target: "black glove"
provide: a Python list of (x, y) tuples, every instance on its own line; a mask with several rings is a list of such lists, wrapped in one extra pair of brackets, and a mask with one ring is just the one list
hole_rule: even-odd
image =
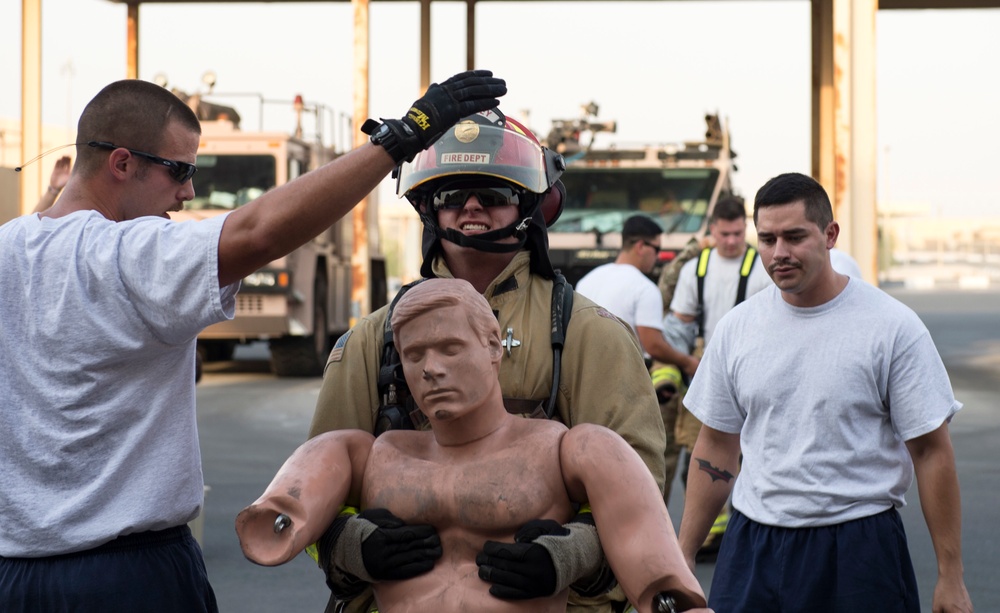
[(434, 527), (429, 525), (408, 525), (385, 509), (368, 509), (349, 519), (343, 527), (333, 553), (332, 561), (335, 566), (368, 583), (384, 580), (394, 580), (407, 579), (430, 571), (442, 553), (440, 539)]
[(499, 103), (498, 98), (507, 92), (505, 80), (493, 77), (490, 70), (473, 70), (457, 74), (440, 84), (431, 84), (424, 96), (414, 102), (406, 115), (401, 119), (383, 119), (382, 127), (370, 119), (361, 128), (364, 133), (372, 135), (372, 141), (384, 147), (397, 164), (412, 160), (416, 154), (432, 145), (442, 134), (462, 118), (472, 114), (496, 107)]
[(574, 582), (598, 571), (604, 558), (593, 523), (573, 521), (563, 526), (553, 520), (533, 520), (524, 525), (514, 536), (515, 543), (486, 542), (483, 551), (477, 555), (476, 562), (479, 567), (479, 578), (493, 584), (489, 591), (495, 597), (507, 599), (526, 599), (551, 596), (561, 591)]

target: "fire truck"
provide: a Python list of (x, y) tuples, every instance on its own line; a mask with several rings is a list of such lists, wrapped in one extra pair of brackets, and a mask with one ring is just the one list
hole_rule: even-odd
[(707, 234), (708, 218), (716, 202), (722, 197), (733, 194), (732, 176), (736, 168), (728, 129), (717, 114), (705, 115), (707, 129), (703, 140), (671, 144), (594, 147), (594, 140), (598, 133), (614, 133), (618, 129), (615, 121), (596, 121), (598, 106), (592, 102), (583, 107), (582, 118), (555, 121), (546, 139), (547, 146), (565, 156), (567, 168), (561, 178), (566, 188), (567, 196), (561, 216), (549, 229), (550, 258), (554, 267), (560, 269), (570, 283), (575, 283), (592, 268), (615, 260), (621, 246), (621, 229), (625, 220), (635, 214), (645, 214), (656, 220), (664, 231), (658, 264), (650, 276), (656, 281), (663, 265), (671, 261), (691, 238)]
[[(351, 262), (354, 233), (349, 215), (301, 247), (244, 278), (237, 297), (235, 319), (208, 326), (198, 338), (199, 359), (204, 362), (232, 359), (236, 345), (261, 340), (269, 344), (271, 370), (278, 376), (320, 376), (333, 340), (349, 328), (353, 317), (365, 314), (351, 300)], [(192, 177), (196, 197), (187, 203), (184, 211), (170, 214), (177, 221), (206, 219), (239, 208), (262, 194), (328, 162), (341, 154), (316, 140), (302, 138), (301, 121), (293, 134), (271, 131), (241, 131), (239, 115), (233, 108), (212, 103), (175, 91), (198, 115), (203, 127), (197, 158), (198, 172)], [(386, 303), (387, 290), (384, 259), (380, 254), (376, 231), (378, 225), (373, 220), (369, 225), (369, 281), (372, 310)], [(377, 193), (371, 193), (369, 211), (375, 220)], [(294, 101), (295, 111), (302, 111), (301, 98)]]

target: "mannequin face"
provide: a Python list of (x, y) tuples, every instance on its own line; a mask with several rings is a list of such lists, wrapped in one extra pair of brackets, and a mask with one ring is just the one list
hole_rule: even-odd
[(402, 361), (405, 378), (416, 403), (431, 420), (449, 421), (469, 414), (484, 403), (497, 385), (501, 351), (498, 342), (494, 342), (472, 326), (469, 319), (469, 308), (461, 304), (426, 312), (414, 318), (399, 329), (394, 338)]

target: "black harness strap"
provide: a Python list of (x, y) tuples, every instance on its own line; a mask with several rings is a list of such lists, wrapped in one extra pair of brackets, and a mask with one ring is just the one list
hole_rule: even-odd
[[(698, 336), (704, 337), (704, 280), (707, 273), (709, 258), (712, 248), (704, 248), (700, 254), (696, 271), (697, 282), (698, 314), (697, 318), (698, 330)], [(748, 245), (740, 269), (740, 277), (734, 306), (739, 304), (745, 300), (748, 283), (748, 278), (758, 254), (757, 250), (753, 247)]]
[(561, 355), (573, 306), (573, 289), (560, 270), (556, 270), (552, 293), (551, 320), (551, 341), (553, 353), (553, 367), (552, 386), (549, 399), (545, 409), (545, 414), (547, 418), (551, 419), (555, 413), (561, 369)]
[(748, 246), (743, 261), (740, 272), (740, 278), (735, 305), (745, 301), (748, 282), (748, 278), (753, 266), (753, 264), (758, 254), (756, 249), (752, 246)]

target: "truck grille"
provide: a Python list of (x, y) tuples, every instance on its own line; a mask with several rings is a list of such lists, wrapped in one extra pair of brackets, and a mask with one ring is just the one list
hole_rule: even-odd
[(236, 314), (260, 314), (264, 312), (264, 301), (262, 296), (258, 295), (247, 295), (237, 294), (236, 310)]

